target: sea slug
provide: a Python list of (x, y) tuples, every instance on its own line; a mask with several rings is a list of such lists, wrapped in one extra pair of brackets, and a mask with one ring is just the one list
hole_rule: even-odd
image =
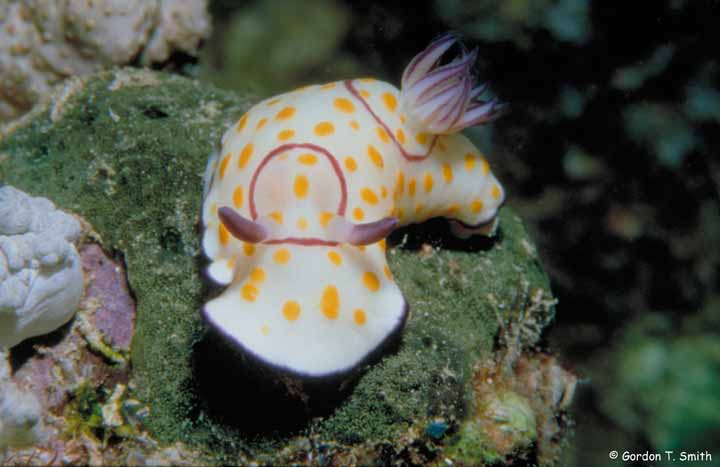
[(408, 308), (387, 264), (385, 237), (396, 227), (440, 216), (452, 219), (453, 232), (461, 236), (492, 233), (505, 194), (481, 152), (458, 131), (494, 119), (504, 106), (495, 99), (481, 100), (486, 86), (476, 86), (471, 70), (477, 51), (466, 52), (443, 66), (440, 60), (459, 38), (447, 33), (410, 61), (403, 75), (401, 92), (391, 84), (372, 79), (347, 80), (305, 87), (262, 101), (247, 112), (223, 137), (219, 149), (211, 156), (206, 169), (202, 218), (204, 228), (203, 249), (211, 261), (207, 275), (228, 289), (205, 305), (203, 312), (209, 323), (243, 349), (268, 364), (296, 374), (317, 377), (347, 372), (360, 364), (403, 326)]

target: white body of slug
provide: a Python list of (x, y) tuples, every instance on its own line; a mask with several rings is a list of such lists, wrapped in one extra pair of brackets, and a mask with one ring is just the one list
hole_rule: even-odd
[[(481, 152), (451, 125), (460, 124), (465, 111), (470, 109), (468, 86), (457, 74), (424, 94), (416, 87), (429, 82), (421, 79), (455, 64), (436, 69), (436, 61), (455, 39), (447, 36), (430, 46), (409, 65), (402, 93), (390, 84), (370, 79), (351, 80), (305, 87), (261, 102), (248, 111), (222, 138), (221, 148), (208, 162), (202, 218), (205, 229), (203, 247), (211, 262), (208, 271), (212, 280), (229, 286), (220, 296), (205, 304), (204, 313), (210, 323), (248, 352), (270, 364), (302, 375), (323, 376), (346, 371), (356, 366), (404, 324), (408, 307), (387, 265), (384, 239), (362, 246), (345, 241), (353, 227), (391, 217), (406, 225), (438, 216), (452, 218), (460, 235), (491, 231), (504, 194)], [(262, 240), (241, 241), (217, 211), (227, 207), (256, 225)], [(452, 86), (458, 89), (443, 108), (440, 95)], [(465, 110), (441, 120), (459, 104)], [(443, 127), (446, 134), (434, 134), (426, 129)], [(433, 98), (439, 107), (432, 115)]]

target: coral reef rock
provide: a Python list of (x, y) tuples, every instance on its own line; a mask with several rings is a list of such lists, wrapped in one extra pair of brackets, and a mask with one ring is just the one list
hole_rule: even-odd
[(76, 311), (82, 295), (84, 286), (82, 269), (78, 253), (73, 242), (77, 241), (81, 232), (80, 224), (74, 217), (56, 209), (52, 202), (44, 198), (34, 198), (10, 186), (5, 186), (0, 189), (0, 348), (10, 348), (27, 338), (51, 332), (68, 321)]
[(82, 75), (113, 66), (138, 62), (144, 66), (167, 61), (174, 51), (194, 55), (201, 40), (209, 34), (210, 24), (205, 0), (13, 0), (0, 4), (0, 122), (12, 120), (26, 112), (44, 96), (49, 95), (52, 87), (68, 77)]
[[(8, 370), (4, 380), (0, 379), (0, 421), (17, 420), (0, 434), (7, 439), (4, 453), (0, 442), (0, 465), (100, 465), (149, 464), (138, 460), (161, 456), (164, 451), (140, 427), (140, 422), (147, 413), (147, 407), (134, 399), (127, 357), (134, 329), (135, 305), (125, 279), (125, 271), (121, 264), (112, 260), (96, 243), (84, 243), (78, 249), (87, 284), (76, 318), (55, 332), (28, 340), (12, 348), (12, 376)], [(4, 411), (2, 396), (7, 389), (17, 402), (14, 393), (34, 396), (35, 404), (20, 410)]]
[(0, 462), (2, 460), (1, 452), (11, 446), (20, 446), (30, 444), (36, 437), (35, 428), (40, 418), (40, 404), (34, 394), (23, 391), (10, 380), (10, 368), (6, 351), (0, 350)]
[[(128, 69), (101, 72), (80, 81), (54, 120), (50, 108), (38, 113), (0, 142), (0, 155), (8, 156), (0, 167), (0, 178), (27, 191), (42, 186), (43, 194), (88, 221), (101, 239), (103, 250), (123, 260), (137, 312), (129, 359), (130, 381), (107, 380), (88, 397), (75, 396), (79, 413), (86, 414), (98, 437), (126, 432), (117, 414), (125, 406), (147, 406), (138, 419), (139, 429), (167, 448), (182, 442), (180, 458), (191, 452), (213, 464), (268, 465), (396, 465), (419, 466), (457, 462), (448, 446), (460, 432), (466, 419), (475, 417), (476, 368), (486, 362), (518, 362), (531, 352), (554, 311), (548, 280), (522, 222), (509, 206), (502, 209), (496, 238), (458, 239), (449, 234), (446, 220), (437, 219), (396, 231), (388, 240), (388, 263), (412, 310), (400, 343), (381, 359), (332, 391), (308, 390), (312, 382), (290, 386), (261, 374), (205, 327), (199, 310), (204, 300), (216, 292), (205, 279), (198, 228), (203, 185), (201, 176), (209, 154), (229, 125), (249, 109), (250, 99), (175, 75)], [(499, 457), (500, 461), (538, 458), (532, 446), (539, 440), (563, 435), (543, 419), (558, 410), (566, 382), (541, 383), (552, 371), (539, 363), (524, 372), (502, 371), (502, 389), (518, 394), (510, 400), (519, 411), (511, 423), (522, 428)], [(530, 376), (548, 388), (547, 397), (534, 397), (519, 389)], [(143, 463), (156, 457), (129, 453), (115, 460)], [(117, 452), (128, 440), (116, 436), (108, 445)], [(498, 348), (498, 332), (503, 334), (507, 353)], [(122, 401), (129, 392), (134, 401)]]

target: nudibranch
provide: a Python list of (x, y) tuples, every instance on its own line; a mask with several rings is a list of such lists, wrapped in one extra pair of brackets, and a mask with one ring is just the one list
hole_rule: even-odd
[(492, 232), (505, 194), (480, 151), (458, 131), (497, 117), (503, 105), (495, 99), (481, 100), (485, 87), (476, 85), (471, 70), (477, 52), (465, 52), (448, 64), (441, 64), (442, 57), (459, 39), (450, 33), (436, 40), (409, 63), (402, 76), (402, 91), (387, 83), (372, 79), (347, 80), (305, 87), (262, 101), (247, 112), (224, 134), (219, 148), (211, 157), (206, 168), (202, 219), (204, 227), (203, 249), (211, 261), (208, 276), (227, 289), (204, 306), (205, 319), (233, 342), (268, 365), (302, 376), (325, 377), (354, 369), (402, 327), (409, 309), (387, 265), (385, 237), (396, 227), (440, 216), (452, 219), (453, 233), (463, 236)]

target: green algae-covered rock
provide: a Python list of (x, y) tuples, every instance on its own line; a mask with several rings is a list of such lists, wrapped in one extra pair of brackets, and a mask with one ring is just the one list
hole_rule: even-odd
[(508, 208), (503, 209), (496, 239), (476, 238), (466, 241), (449, 237), (446, 222), (438, 220), (397, 232), (390, 239), (389, 257), (392, 270), (412, 309), (401, 342), (383, 359), (325, 398), (321, 409), (288, 394), (288, 385), (274, 385), (243, 368), (243, 359), (205, 330), (199, 311), (207, 293), (198, 226), (202, 192), (201, 179), (207, 157), (226, 127), (248, 109), (249, 99), (179, 77), (143, 71), (118, 70), (69, 83), (51, 108), (39, 109), (0, 143), (0, 180), (33, 194), (50, 198), (60, 207), (78, 214), (91, 223), (106, 250), (126, 263), (129, 283), (137, 302), (137, 324), (131, 352), (134, 396), (151, 408), (144, 422), (149, 433), (166, 445), (179, 441), (215, 461), (285, 464), (293, 462), (321, 465), (371, 464), (402, 460), (408, 465), (422, 465), (444, 459), (443, 441), (425, 434), (426, 427), (438, 419), (449, 426), (448, 434), (457, 437), (459, 425), (474, 403), (472, 378), (482, 366), (512, 365), (519, 355), (538, 340), (540, 331), (552, 318), (553, 306), (547, 278), (519, 218)]
[(498, 425), (498, 431), (504, 435), (505, 439), (494, 439), (495, 443), (489, 443), (490, 436), (479, 421), (472, 420), (466, 423), (461, 427), (458, 442), (452, 445), (448, 453), (464, 459), (474, 465), (480, 464), (484, 462), (495, 463), (501, 460), (503, 455), (496, 447), (502, 447), (505, 452), (510, 452), (526, 446), (537, 439), (535, 416), (529, 402), (523, 397), (512, 391), (498, 391), (486, 398), (483, 408), (488, 417), (496, 421)]

